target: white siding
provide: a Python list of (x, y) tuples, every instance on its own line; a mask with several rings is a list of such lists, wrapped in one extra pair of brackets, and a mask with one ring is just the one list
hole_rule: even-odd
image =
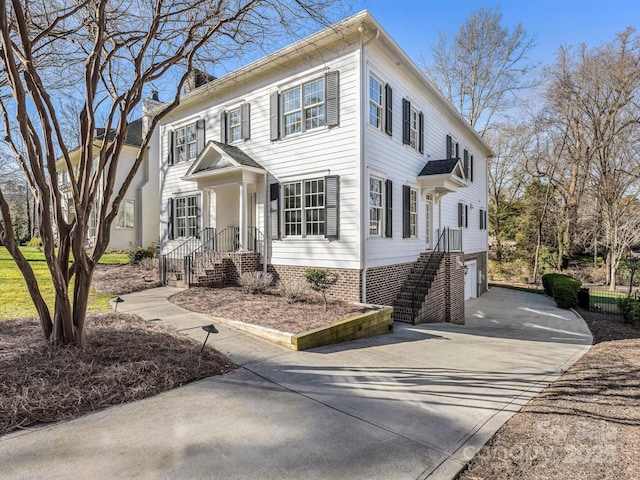
[[(469, 228), (463, 231), (463, 248), (466, 253), (486, 251), (487, 240), (486, 231), (478, 231), (478, 210), (486, 207), (486, 160), (480, 153), (480, 147), (469, 133), (457, 128), (449, 113), (440, 108), (438, 104), (424, 86), (418, 83), (373, 43), (366, 51), (366, 77), (363, 81), (367, 87), (370, 73), (393, 88), (393, 136), (369, 125), (368, 117), (363, 119), (365, 126), (365, 155), (367, 170), (366, 188), (364, 194), (368, 196), (368, 177), (372, 175), (393, 181), (393, 238), (370, 237), (366, 241), (366, 258), (368, 267), (415, 261), (420, 252), (427, 250), (425, 243), (425, 191), (419, 190), (418, 223), (418, 237), (405, 239), (402, 235), (402, 185), (416, 186), (417, 176), (428, 161), (446, 159), (446, 135), (453, 135), (460, 143), (460, 157), (466, 147), (474, 157), (474, 182), (456, 192), (444, 195), (441, 207), (442, 219), (438, 219), (439, 209), (436, 203), (433, 208), (434, 230), (440, 226), (458, 228), (457, 204), (460, 200), (474, 206), (469, 212)], [(402, 98), (409, 99), (412, 107), (424, 113), (424, 155), (402, 142)], [(364, 211), (362, 220), (368, 223), (370, 212)]]
[[(270, 262), (274, 264), (304, 265), (346, 268), (359, 268), (358, 161), (359, 157), (358, 124), (358, 82), (357, 55), (353, 49), (319, 61), (302, 59), (292, 75), (263, 79), (258, 83), (251, 83), (246, 79), (238, 82), (238, 89), (217, 98), (212, 95), (208, 102), (190, 110), (177, 110), (161, 129), (162, 138), (160, 218), (162, 239), (166, 241), (168, 216), (167, 207), (169, 197), (196, 191), (196, 183), (181, 180), (191, 163), (167, 166), (169, 135), (171, 129), (200, 118), (206, 121), (206, 139), (220, 140), (220, 113), (244, 102), (251, 103), (251, 139), (234, 143), (270, 173), (270, 181), (284, 182), (330, 175), (340, 175), (340, 240), (330, 241), (324, 238), (285, 238), (273, 241)], [(339, 88), (340, 125), (332, 128), (323, 127), (287, 137), (271, 143), (269, 124), (269, 100), (271, 92), (282, 91), (299, 83), (321, 77), (328, 70), (339, 70)], [(257, 186), (257, 227), (264, 232), (264, 185), (260, 182)]]

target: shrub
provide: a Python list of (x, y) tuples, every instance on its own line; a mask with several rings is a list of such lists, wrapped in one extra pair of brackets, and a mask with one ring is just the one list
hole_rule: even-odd
[(559, 308), (572, 308), (578, 306), (578, 292), (581, 287), (581, 282), (573, 277), (561, 274), (547, 274), (542, 277), (543, 286), (546, 294), (552, 296), (555, 300)]
[(264, 292), (265, 289), (270, 286), (273, 280), (273, 275), (270, 273), (259, 272), (246, 272), (240, 275), (239, 283), (243, 291), (247, 293), (255, 294)]
[(135, 265), (139, 264), (142, 260), (146, 258), (153, 259), (154, 255), (154, 251), (150, 248), (137, 247), (133, 249), (128, 252), (129, 263)]
[(321, 293), (324, 303), (326, 312), (328, 305), (326, 295), (327, 290), (339, 280), (339, 274), (323, 269), (308, 269), (305, 275), (307, 283), (310, 285), (311, 289)]
[(42, 245), (42, 241), (41, 237), (37, 236), (34, 236), (28, 241), (26, 246), (29, 247), (41, 247)]
[(158, 263), (156, 258), (143, 257), (136, 264), (140, 269), (149, 271), (157, 269)]
[(304, 280), (297, 278), (286, 280), (281, 280), (278, 284), (278, 290), (281, 296), (286, 297), (289, 303), (294, 303), (302, 300), (308, 291), (308, 284)]
[(633, 323), (640, 324), (640, 299), (631, 297), (621, 297), (617, 299), (618, 309), (623, 318), (626, 323)]

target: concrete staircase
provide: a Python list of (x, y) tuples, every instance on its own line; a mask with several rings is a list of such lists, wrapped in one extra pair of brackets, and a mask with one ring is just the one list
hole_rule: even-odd
[(394, 310), (393, 316), (394, 320), (409, 323), (416, 323), (416, 319), (420, 314), (421, 310), (428, 307), (423, 304), (436, 278), (437, 273), (445, 253), (437, 252), (422, 252), (419, 257), (411, 269), (402, 287), (393, 304)]

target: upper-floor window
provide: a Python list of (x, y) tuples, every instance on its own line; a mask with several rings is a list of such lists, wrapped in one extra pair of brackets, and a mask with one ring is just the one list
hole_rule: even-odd
[(229, 137), (229, 141), (232, 142), (237, 141), (241, 139), (241, 111), (240, 107), (239, 107), (228, 112), (228, 121)]
[(270, 104), (270, 132), (271, 140), (276, 140), (282, 137), (325, 126), (338, 126), (338, 82), (339, 76), (338, 71), (327, 72), (324, 76), (283, 91), (282, 93), (275, 92), (271, 95)]
[(446, 153), (447, 159), (456, 159), (460, 157), (459, 152), (459, 143), (451, 136), (447, 134), (446, 141)]
[(293, 182), (284, 183), (284, 218), (285, 236), (314, 236), (325, 235), (325, 191), (324, 178), (315, 179)]
[(195, 159), (197, 155), (197, 126), (195, 122), (184, 127), (175, 130), (175, 141), (174, 146), (175, 150), (174, 155), (175, 162), (178, 163)]
[(418, 112), (414, 108), (410, 108), (410, 117), (409, 122), (410, 128), (410, 146), (414, 149), (418, 150)]
[(191, 161), (196, 158), (204, 146), (204, 140), (205, 128), (204, 119), (200, 119), (195, 122), (184, 125), (169, 132), (168, 139), (169, 147), (168, 164), (172, 165), (176, 163)]
[(383, 85), (375, 76), (369, 76), (369, 124), (380, 130), (383, 130)]
[(130, 229), (135, 227), (135, 205), (134, 200), (124, 199), (121, 203), (118, 212), (116, 223), (116, 228), (126, 228)]

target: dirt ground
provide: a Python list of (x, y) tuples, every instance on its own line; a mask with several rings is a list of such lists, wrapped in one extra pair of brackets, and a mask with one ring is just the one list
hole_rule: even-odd
[(506, 423), (471, 462), (459, 478), (466, 480), (491, 479), (629, 479), (640, 478), (640, 457), (637, 452), (640, 438), (640, 327), (623, 323), (619, 317), (583, 311), (579, 311), (589, 326), (594, 337), (594, 346), (559, 379), (546, 389)]
[(319, 294), (307, 294), (304, 301), (292, 303), (288, 303), (287, 299), (279, 295), (274, 288), (262, 294), (254, 294), (244, 293), (239, 287), (228, 286), (220, 288), (191, 288), (178, 293), (170, 297), (170, 301), (187, 309), (201, 313), (276, 329), (285, 332), (295, 334), (331, 324), (375, 309), (358, 305), (334, 300), (329, 302), (327, 311), (324, 310), (324, 304)]

